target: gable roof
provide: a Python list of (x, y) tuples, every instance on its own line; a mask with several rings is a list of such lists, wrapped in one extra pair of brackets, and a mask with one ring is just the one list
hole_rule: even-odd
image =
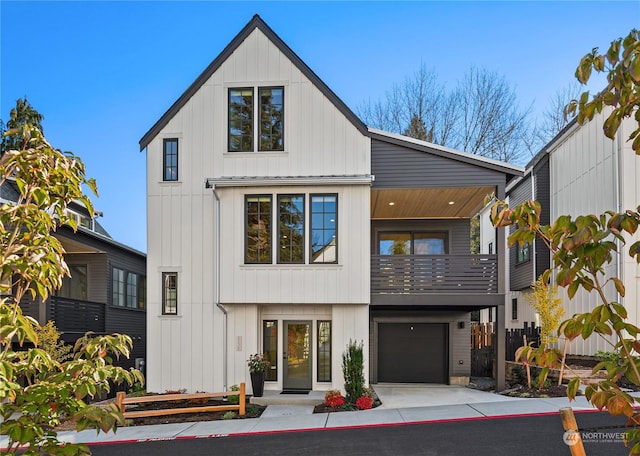
[(260, 30), (337, 108), (363, 135), (367, 135), (367, 127), (327, 85), (310, 69), (268, 25), (256, 14), (251, 20), (197, 78), (139, 141), (141, 152), (157, 135), (201, 87), (248, 37), (256, 29)]

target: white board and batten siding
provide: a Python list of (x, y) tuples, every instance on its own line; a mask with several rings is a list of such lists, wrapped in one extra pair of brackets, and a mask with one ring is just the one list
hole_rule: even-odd
[[(550, 151), (551, 197), (551, 222), (555, 221), (560, 215), (570, 215), (574, 218), (580, 215), (594, 214), (599, 215), (608, 210), (636, 209), (640, 201), (639, 179), (640, 161), (633, 152), (630, 145), (626, 140), (632, 130), (630, 120), (624, 121), (617, 137), (613, 140), (604, 136), (602, 129), (605, 115), (597, 115), (593, 120), (578, 128), (573, 129)], [(628, 256), (625, 249), (624, 253), (618, 257), (605, 269), (607, 277), (618, 276), (622, 278), (627, 292), (624, 298), (618, 296), (613, 286), (608, 286), (606, 291), (608, 299), (624, 303), (632, 323), (638, 324), (637, 298), (638, 294), (638, 267), (633, 259)], [(587, 293), (581, 289), (573, 299), (569, 300), (565, 289), (559, 288), (565, 308), (565, 316), (569, 317), (574, 314), (588, 312), (601, 303), (595, 293)], [(600, 337), (593, 336), (586, 340), (578, 338), (571, 342), (568, 349), (570, 353), (582, 355), (594, 355), (598, 350), (611, 351), (611, 346)]]
[[(215, 201), (212, 190), (205, 188), (205, 180), (214, 178), (329, 176), (367, 175), (370, 171), (370, 141), (342, 113), (259, 29), (255, 29), (167, 123), (147, 147), (148, 239), (148, 331), (149, 335), (147, 373), (149, 392), (185, 388), (189, 391), (221, 391), (223, 387), (223, 342), (224, 315), (215, 305)], [(288, 305), (287, 310), (304, 306), (304, 311), (332, 317), (335, 353), (341, 353), (349, 338), (366, 340), (368, 336), (369, 268), (369, 209), (370, 189), (368, 185), (311, 185), (294, 187), (232, 187), (217, 189), (221, 202), (221, 301), (229, 308), (228, 335), (228, 385), (248, 380), (247, 358), (261, 347), (261, 312), (278, 305)], [(257, 266), (244, 264), (244, 194), (281, 193), (338, 193), (338, 265), (276, 265)], [(284, 152), (227, 153), (227, 100), (229, 87), (284, 86)], [(178, 271), (178, 316), (162, 316), (162, 272)], [(162, 182), (162, 146), (165, 138), (178, 138), (179, 181)], [(339, 358), (334, 355), (334, 372), (338, 373)], [(238, 351), (238, 336), (242, 336), (242, 345)], [(341, 385), (336, 375), (333, 385)]]

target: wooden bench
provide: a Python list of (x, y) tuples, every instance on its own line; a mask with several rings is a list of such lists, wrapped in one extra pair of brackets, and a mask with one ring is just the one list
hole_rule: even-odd
[[(125, 418), (134, 418), (189, 413), (195, 413), (219, 411), (224, 411), (228, 410), (233, 411), (237, 410), (240, 416), (245, 416), (246, 410), (246, 406), (245, 383), (240, 383), (240, 391), (232, 391), (217, 393), (172, 394), (153, 395), (137, 397), (126, 397), (126, 393), (122, 392), (118, 392), (116, 396), (116, 405)], [(200, 406), (172, 408), (157, 410), (148, 410), (126, 411), (126, 405), (133, 404), (139, 404), (156, 402), (202, 400), (216, 398), (222, 398), (234, 395), (239, 395), (239, 403), (235, 405)]]

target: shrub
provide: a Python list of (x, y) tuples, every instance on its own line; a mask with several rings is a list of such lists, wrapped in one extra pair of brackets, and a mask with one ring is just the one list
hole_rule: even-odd
[[(228, 396), (227, 397), (227, 401), (231, 404), (239, 404), (240, 399), (240, 395), (230, 395)], [(240, 389), (238, 385), (233, 385), (230, 387), (230, 391), (239, 391)]]
[(223, 416), (222, 419), (225, 420), (229, 420), (234, 419), (236, 415), (235, 412), (231, 411), (227, 411)]
[(357, 343), (350, 340), (346, 351), (342, 357), (342, 366), (345, 383), (346, 399), (350, 404), (354, 404), (357, 399), (364, 395), (365, 386), (364, 371), (363, 342)]
[(340, 391), (336, 390), (331, 390), (326, 393), (324, 402), (326, 406), (334, 408), (339, 407), (345, 404), (345, 399)]
[(369, 396), (362, 396), (357, 399), (355, 403), (356, 407), (360, 410), (367, 410), (372, 408), (373, 403), (373, 399)]

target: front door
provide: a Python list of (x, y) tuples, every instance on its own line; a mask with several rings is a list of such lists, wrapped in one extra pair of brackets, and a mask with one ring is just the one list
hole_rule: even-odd
[(284, 321), (284, 361), (283, 390), (312, 390), (312, 352), (311, 348), (312, 338), (311, 332), (312, 324), (310, 321)]

